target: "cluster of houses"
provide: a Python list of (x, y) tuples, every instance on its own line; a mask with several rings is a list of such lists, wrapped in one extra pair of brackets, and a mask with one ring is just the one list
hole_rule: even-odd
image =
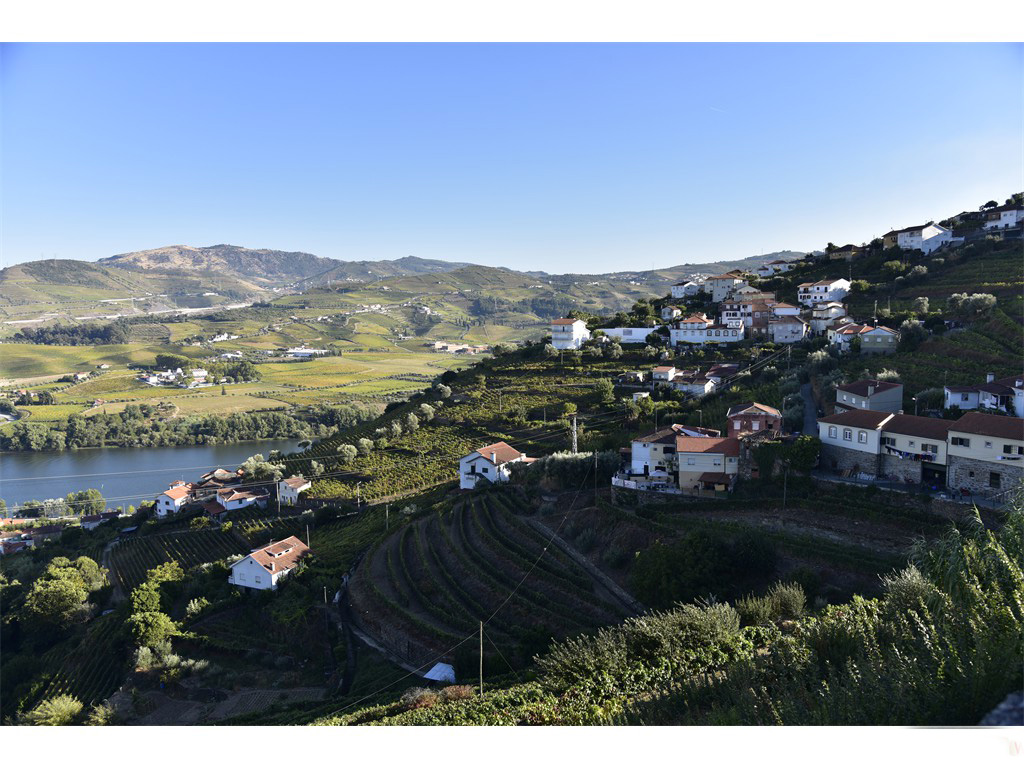
[(254, 506), (264, 509), (272, 498), (282, 505), (292, 506), (298, 503), (300, 494), (311, 487), (311, 482), (300, 476), (293, 476), (274, 483), (260, 483), (246, 482), (241, 470), (231, 471), (219, 468), (201, 476), (197, 482), (176, 481), (155, 498), (155, 513), (157, 517), (164, 517), (200, 507), (211, 519), (221, 521), (226, 513)]
[[(27, 527), (22, 530), (0, 531), (0, 555), (9, 555), (35, 548), (45, 541), (49, 541), (60, 537), (64, 530), (68, 527), (66, 523), (55, 523), (41, 526)], [(104, 518), (101, 523), (117, 517), (117, 513), (105, 513), (104, 515), (86, 516), (90, 518)], [(33, 523), (36, 519), (30, 518), (26, 519), (4, 521), (6, 524), (18, 524)], [(99, 523), (94, 521), (89, 527), (96, 527)], [(86, 528), (86, 521), (83, 517), (82, 524)]]
[(174, 386), (191, 389), (211, 386), (215, 383), (206, 369), (196, 368), (185, 372), (181, 367), (173, 370), (169, 369), (164, 371), (143, 373), (138, 379), (142, 382), (154, 386)]
[[(649, 373), (644, 371), (628, 371), (618, 376), (616, 381), (620, 386), (638, 388), (651, 391), (660, 386), (665, 386), (695, 397), (700, 397), (712, 392), (740, 371), (737, 363), (717, 363), (703, 369), (684, 369), (669, 365), (655, 366)], [(647, 394), (643, 392), (634, 394), (634, 401)]]
[(472, 345), (464, 343), (454, 342), (437, 341), (427, 344), (431, 351), (440, 353), (461, 354), (470, 355), (485, 354), (491, 352), (490, 346), (484, 345)]

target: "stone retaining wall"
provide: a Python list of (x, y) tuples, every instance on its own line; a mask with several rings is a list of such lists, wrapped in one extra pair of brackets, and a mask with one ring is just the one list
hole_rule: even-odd
[[(948, 487), (957, 489), (963, 487), (967, 488), (977, 493), (989, 493), (1010, 488), (1024, 481), (1024, 462), (988, 462), (956, 456), (949, 456), (948, 460), (947, 483)], [(990, 476), (993, 472), (998, 473), (1000, 481), (998, 487), (990, 486)]]
[(823, 443), (821, 447), (820, 458), (820, 467), (825, 470), (850, 470), (875, 475), (879, 475), (879, 456), (869, 453)]

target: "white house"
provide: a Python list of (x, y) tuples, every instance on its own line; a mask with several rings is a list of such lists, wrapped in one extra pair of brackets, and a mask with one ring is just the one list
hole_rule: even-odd
[(986, 374), (986, 384), (971, 386), (944, 386), (944, 407), (949, 408), (956, 406), (962, 410), (974, 410), (980, 408), (1000, 410), (1017, 417), (1024, 417), (1024, 374), (996, 380), (994, 374)]
[(774, 343), (780, 343), (789, 344), (801, 341), (808, 336), (809, 326), (805, 321), (798, 317), (787, 315), (770, 320), (768, 326), (769, 336)]
[(652, 369), (652, 380), (655, 382), (670, 382), (676, 374), (677, 370), (674, 366), (659, 366)]
[(226, 488), (218, 491), (216, 497), (216, 501), (220, 503), (226, 511), (233, 511), (246, 508), (261, 501), (265, 501), (267, 497), (249, 490), (242, 490), (230, 488)]
[(798, 301), (805, 306), (812, 306), (822, 303), (842, 300), (849, 292), (852, 284), (848, 279), (838, 278), (840, 279), (824, 280), (812, 283), (803, 283), (798, 286)]
[(705, 283), (706, 289), (710, 290), (713, 302), (720, 302), (725, 300), (731, 291), (735, 288), (746, 284), (746, 281), (741, 278), (738, 274), (732, 273), (726, 273), (726, 274), (709, 277)]
[(579, 349), (585, 341), (589, 340), (591, 335), (587, 329), (584, 321), (568, 318), (561, 318), (551, 321), (552, 344), (556, 349), (563, 350)]
[(801, 311), (798, 306), (782, 302), (774, 304), (770, 305), (771, 315), (775, 317), (798, 317)]
[(902, 411), (903, 405), (904, 388), (902, 383), (872, 379), (864, 379), (836, 387), (835, 412), (840, 413), (855, 409), (894, 413)]
[(987, 210), (986, 212), (986, 220), (983, 226), (986, 230), (993, 230), (1010, 228), (1020, 225), (1024, 220), (1024, 206), (1017, 204), (1010, 204)]
[(662, 309), (660, 313), (661, 319), (666, 322), (682, 316), (682, 312), (678, 307), (666, 305)]
[(293, 476), (282, 480), (278, 484), (278, 495), (282, 504), (293, 505), (299, 502), (299, 494), (311, 488), (312, 482), (300, 476)]
[(851, 323), (836, 325), (828, 328), (827, 333), (829, 344), (836, 347), (840, 352), (849, 352), (851, 343), (854, 338), (859, 338), (862, 333), (872, 328), (871, 326), (851, 322)]
[(204, 369), (199, 368), (191, 370), (191, 377), (195, 380), (205, 379), (208, 375), (208, 371)]
[(507, 482), (510, 477), (510, 465), (517, 462), (533, 462), (525, 454), (513, 448), (503, 441), (499, 441), (481, 448), (460, 459), (459, 469), (460, 489), (474, 489), (481, 483), (494, 483)]
[(641, 344), (646, 343), (646, 337), (656, 329), (652, 327), (632, 327), (630, 328), (622, 327), (620, 328), (605, 328), (601, 329), (609, 339), (613, 339), (622, 344)]
[(158, 517), (164, 517), (169, 514), (173, 514), (179, 512), (184, 505), (188, 503), (191, 497), (192, 485), (183, 482), (179, 482), (174, 484), (156, 498), (156, 503), (155, 512)]
[(793, 268), (791, 263), (783, 260), (772, 260), (757, 268), (756, 272), (760, 277), (765, 278), (770, 277), (776, 274), (786, 272)]
[(883, 235), (883, 243), (886, 248), (894, 246), (907, 250), (919, 250), (926, 254), (960, 238), (953, 238), (951, 230), (933, 223), (891, 231)]
[(731, 490), (735, 483), (739, 469), (740, 441), (734, 437), (702, 436), (680, 436), (675, 440), (675, 458), (678, 469), (678, 487), (685, 491)]
[(846, 308), (841, 302), (829, 301), (814, 306), (811, 311), (810, 328), (815, 335), (821, 335), (825, 333), (827, 328), (837, 320), (846, 316)]
[(279, 581), (294, 571), (302, 559), (310, 550), (302, 541), (294, 535), (280, 541), (255, 550), (231, 566), (228, 581), (232, 585), (254, 589), (276, 589)]
[(722, 344), (737, 343), (743, 340), (745, 336), (745, 329), (741, 321), (731, 321), (727, 324), (717, 324), (703, 315), (695, 315), (675, 323), (670, 330), (670, 341), (673, 346), (677, 346), (681, 344), (700, 344), (717, 343)]
[(323, 349), (317, 349), (304, 347), (290, 348), (285, 352), (288, 356), (299, 359), (307, 359), (315, 357), (327, 355), (329, 350)]
[(705, 289), (702, 284), (692, 280), (687, 280), (673, 285), (670, 290), (672, 298), (684, 298), (693, 296)]

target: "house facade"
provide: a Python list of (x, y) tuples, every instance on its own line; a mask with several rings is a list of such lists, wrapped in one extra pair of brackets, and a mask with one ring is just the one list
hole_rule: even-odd
[(525, 454), (515, 449), (502, 440), (483, 447), (460, 459), (459, 467), (460, 489), (469, 490), (489, 484), (507, 482), (510, 478), (510, 465), (517, 462), (531, 462)]
[(835, 406), (835, 412), (840, 413), (851, 410), (868, 410), (880, 412), (897, 413), (903, 409), (904, 388), (902, 383), (896, 382), (871, 379), (864, 379), (836, 387)]
[(736, 322), (728, 324), (717, 324), (702, 315), (696, 315), (675, 323), (670, 330), (670, 342), (674, 347), (683, 344), (695, 344), (702, 345), (710, 343), (736, 343), (742, 341), (745, 337), (743, 324)]
[(712, 300), (717, 303), (724, 301), (733, 290), (735, 288), (748, 283), (737, 274), (731, 273), (709, 277), (705, 282), (705, 289), (711, 293)]
[(310, 551), (306, 545), (294, 535), (268, 546), (254, 550), (247, 556), (231, 566), (228, 578), (229, 584), (250, 589), (265, 590), (276, 590), (279, 582), (295, 571), (301, 561)]
[(619, 328), (605, 328), (601, 329), (608, 338), (613, 339), (622, 344), (645, 344), (647, 336), (656, 330), (654, 327), (623, 327)]
[(552, 321), (551, 328), (552, 344), (556, 349), (563, 350), (579, 349), (585, 341), (590, 340), (590, 333), (583, 321), (570, 318), (561, 318)]
[(998, 379), (993, 374), (988, 373), (985, 384), (974, 386), (944, 386), (944, 406), (948, 408), (957, 407), (965, 411), (981, 408), (1001, 411), (1011, 416), (1024, 417), (1024, 374)]
[(848, 279), (838, 278), (840, 279), (824, 280), (812, 283), (803, 283), (798, 286), (798, 301), (805, 306), (812, 307), (818, 304), (842, 300), (849, 292), (852, 284)]
[(281, 480), (278, 484), (278, 498), (282, 504), (291, 505), (297, 504), (299, 500), (299, 494), (310, 489), (312, 485), (312, 482), (300, 476), (294, 476)]
[(155, 513), (158, 517), (162, 517), (179, 512), (191, 499), (192, 485), (184, 482), (179, 482), (170, 486), (168, 490), (160, 494), (156, 499)]
[(1024, 481), (1024, 419), (1014, 417), (975, 412), (964, 415), (950, 426), (948, 446), (948, 485), (952, 488), (965, 488), (974, 493), (986, 494), (1007, 490)]
[(891, 354), (895, 352), (899, 339), (899, 332), (885, 326), (867, 327), (859, 334), (861, 341), (861, 354)]
[(770, 320), (768, 327), (768, 335), (774, 343), (790, 344), (800, 342), (809, 335), (809, 325), (799, 317), (789, 316), (783, 316)]
[(670, 291), (672, 298), (679, 299), (693, 296), (705, 289), (703, 284), (690, 280), (688, 280), (672, 285)]
[(833, 261), (838, 261), (842, 260), (848, 262), (860, 257), (864, 254), (864, 250), (862, 247), (851, 244), (847, 244), (829, 252), (829, 259)]
[(727, 436), (733, 438), (765, 432), (769, 436), (776, 437), (781, 434), (782, 426), (782, 415), (778, 409), (756, 402), (749, 402), (736, 405), (729, 409), (727, 416)]
[(811, 330), (814, 335), (821, 335), (825, 333), (827, 328), (838, 320), (846, 316), (846, 307), (840, 302), (829, 301), (814, 306), (811, 311), (810, 326)]
[(932, 223), (924, 225), (915, 226), (889, 232), (883, 235), (883, 248), (898, 247), (905, 250), (920, 250), (926, 255), (955, 240), (951, 230), (937, 224)]
[(986, 211), (986, 219), (983, 225), (984, 229), (989, 230), (995, 230), (1011, 228), (1019, 226), (1024, 222), (1024, 207), (1019, 204), (1006, 204)]

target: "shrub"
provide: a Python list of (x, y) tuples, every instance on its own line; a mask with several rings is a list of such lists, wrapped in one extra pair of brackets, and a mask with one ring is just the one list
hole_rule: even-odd
[(794, 620), (802, 617), (805, 611), (806, 597), (802, 587), (795, 583), (780, 583), (775, 584), (769, 591), (768, 596), (780, 618)]
[(468, 685), (453, 685), (441, 689), (440, 696), (443, 702), (456, 701), (470, 699), (475, 695), (473, 687)]
[(735, 601), (735, 607), (741, 619), (743, 625), (747, 627), (754, 626), (766, 626), (774, 623), (776, 618), (772, 602), (766, 597), (749, 596)]
[(104, 726), (117, 724), (119, 719), (116, 711), (109, 703), (103, 702), (94, 707), (90, 712), (86, 720), (86, 725), (91, 726)]
[(401, 696), (400, 703), (406, 710), (422, 709), (431, 708), (440, 702), (441, 698), (438, 692), (428, 688), (416, 687), (408, 690)]
[(29, 725), (44, 726), (56, 726), (67, 725), (73, 722), (83, 708), (83, 704), (76, 698), (66, 694), (62, 694), (42, 701), (33, 709), (25, 713), (22, 717), (23, 722)]

